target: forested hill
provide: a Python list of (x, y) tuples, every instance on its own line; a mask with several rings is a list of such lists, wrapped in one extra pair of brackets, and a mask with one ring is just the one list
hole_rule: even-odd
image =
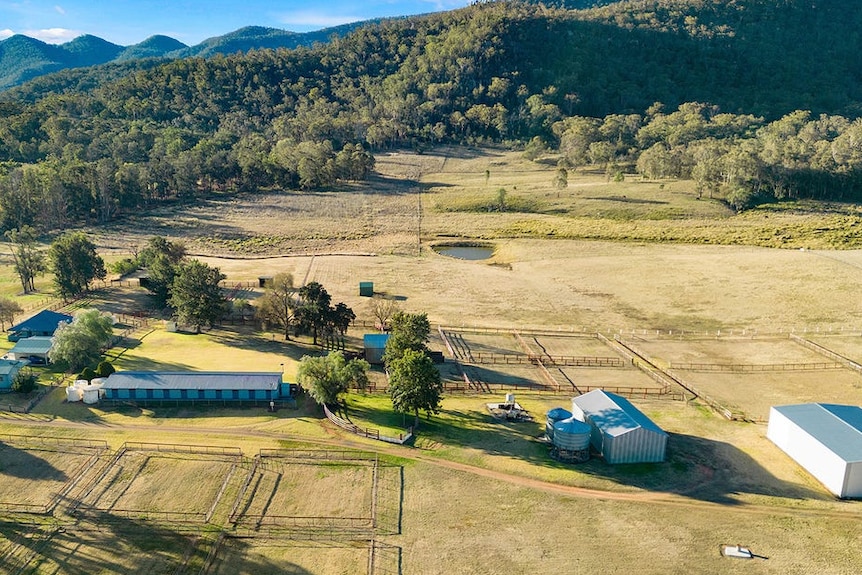
[[(862, 111), (862, 3), (851, 0), (636, 0), (574, 11), (530, 2), (482, 2), (451, 12), (380, 22), (320, 45), (137, 65), (134, 72), (119, 66), (51, 74), (0, 96), (0, 160), (6, 160), (9, 175), (0, 182), (0, 229), (34, 221), (38, 209), (45, 227), (64, 225), (66, 220), (107, 219), (150, 202), (219, 189), (250, 189), (271, 185), (311, 188), (364, 176), (371, 164), (369, 151), (394, 146), (441, 142), (518, 142), (566, 148), (570, 162), (635, 162), (648, 147), (657, 146), (678, 154), (676, 171), (693, 170), (696, 160), (675, 149), (711, 137), (733, 142), (752, 135), (765, 123), (799, 110), (844, 116), (819, 128), (816, 138), (837, 138)], [(735, 188), (789, 192), (787, 180), (801, 169), (811, 178), (808, 156), (797, 154), (793, 170), (770, 172), (767, 187), (762, 170)], [(819, 185), (846, 194), (855, 184), (855, 155), (831, 155), (851, 163), (826, 167), (845, 178), (841, 186)], [(806, 121), (804, 113), (781, 133), (796, 137)], [(701, 102), (676, 115), (663, 113), (688, 102)], [(730, 152), (724, 147), (709, 152), (722, 158)], [(730, 181), (725, 170), (709, 177)], [(606, 118), (595, 125), (577, 118)], [(819, 148), (817, 158), (826, 161), (826, 149)], [(773, 152), (768, 161), (785, 161)]]
[(198, 56), (209, 57), (219, 54), (228, 54), (256, 49), (292, 48), (299, 46), (310, 46), (315, 43), (328, 41), (333, 35), (343, 35), (359, 26), (375, 22), (369, 21), (344, 25), (306, 33), (298, 33), (272, 28), (249, 26), (224, 35), (210, 38), (194, 46), (188, 46), (177, 40), (163, 35), (155, 35), (137, 44), (125, 47), (117, 45), (91, 35), (85, 35), (60, 45), (53, 45), (22, 35), (16, 35), (0, 41), (0, 91), (53, 72), (105, 64), (128, 62), (150, 58), (174, 59)]

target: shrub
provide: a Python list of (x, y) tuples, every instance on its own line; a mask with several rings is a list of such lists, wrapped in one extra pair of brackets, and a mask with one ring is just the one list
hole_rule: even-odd
[(37, 376), (29, 370), (21, 370), (14, 376), (12, 384), (12, 391), (19, 393), (29, 393), (36, 389), (37, 383)]
[(79, 373), (78, 379), (83, 380), (90, 381), (98, 376), (96, 372), (90, 367), (86, 367)]
[(98, 365), (95, 371), (96, 376), (104, 378), (108, 377), (116, 371), (112, 364), (107, 361), (101, 361)]

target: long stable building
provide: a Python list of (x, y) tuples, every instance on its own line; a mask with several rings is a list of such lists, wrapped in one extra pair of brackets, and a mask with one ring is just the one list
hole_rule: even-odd
[(187, 371), (167, 372), (145, 371), (120, 371), (111, 374), (101, 386), (103, 399), (138, 402), (171, 400), (200, 401), (272, 401), (290, 398), (290, 384), (282, 383), (282, 372), (199, 372)]

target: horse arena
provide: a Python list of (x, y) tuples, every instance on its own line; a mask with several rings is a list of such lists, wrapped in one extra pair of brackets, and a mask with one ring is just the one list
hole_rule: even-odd
[(164, 573), (209, 575), (241, 573), (313, 573), (321, 549), (326, 549), (327, 561), (336, 563), (337, 571), (377, 575), (399, 572), (400, 549), (377, 539), (400, 532), (402, 485), (402, 468), (382, 462), (376, 454), (349, 450), (264, 450), (250, 458), (236, 448), (128, 442), (114, 452), (104, 442), (17, 436), (0, 437), (0, 466), (11, 479), (0, 484), (0, 573)]

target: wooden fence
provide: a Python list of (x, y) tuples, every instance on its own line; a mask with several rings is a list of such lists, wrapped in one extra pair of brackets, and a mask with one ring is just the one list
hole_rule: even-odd
[(564, 356), (527, 354), (510, 354), (477, 352), (471, 354), (471, 363), (481, 364), (514, 365), (536, 364), (541, 363), (552, 366), (593, 367), (610, 367), (617, 368), (626, 366), (625, 362), (619, 357)]
[(823, 362), (821, 363), (791, 363), (769, 364), (721, 364), (699, 363), (674, 363), (669, 366), (670, 369), (689, 371), (718, 372), (764, 372), (787, 371), (810, 371), (821, 370), (842, 369), (842, 364), (835, 362)]
[(409, 427), (406, 431), (406, 433), (400, 434), (397, 438), (383, 435), (380, 434), (379, 430), (372, 428), (362, 428), (332, 413), (324, 403), (323, 408), (327, 419), (339, 427), (357, 435), (389, 443), (399, 444), (403, 444), (408, 441), (413, 437), (413, 426)]
[(806, 348), (816, 352), (837, 362), (841, 365), (857, 372), (858, 373), (862, 373), (862, 365), (809, 340), (791, 333), (790, 339)]

